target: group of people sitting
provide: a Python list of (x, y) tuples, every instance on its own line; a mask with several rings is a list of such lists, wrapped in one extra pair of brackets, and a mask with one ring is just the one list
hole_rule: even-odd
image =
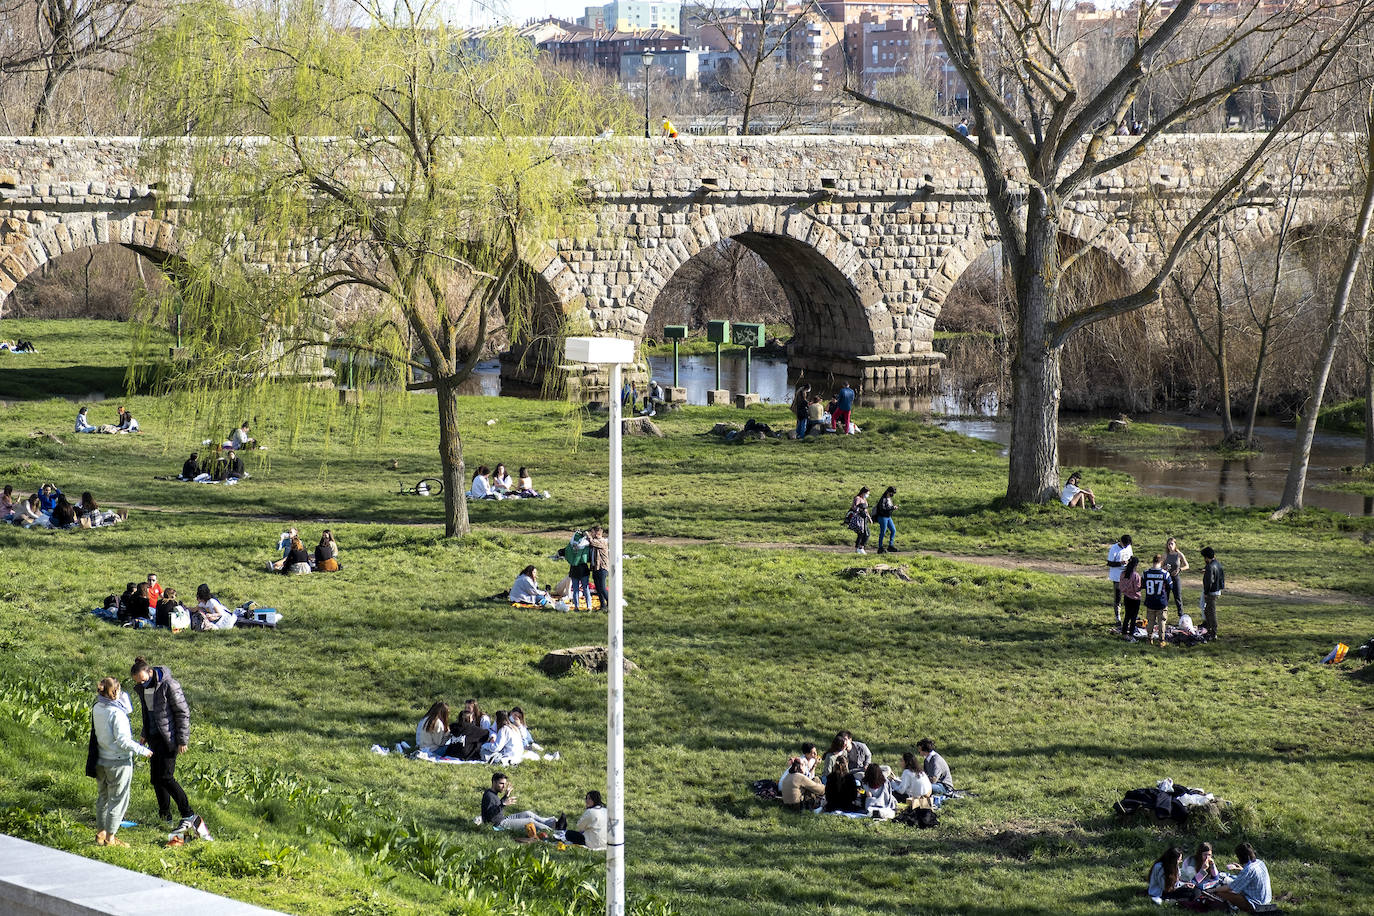
[(588, 791), (583, 798), (584, 809), (575, 829), (568, 829), (566, 816), (546, 817), (529, 810), (516, 813), (507, 812), (507, 808), (517, 800), (507, 774), (497, 773), (492, 776), (491, 787), (483, 791), (480, 807), (481, 811), (480, 822), (504, 830), (524, 830), (530, 835), (538, 835), (541, 830), (552, 831), (553, 837), (569, 844), (583, 846), (591, 850), (602, 850), (606, 849), (607, 825), (607, 810), (600, 792), (595, 790)]
[(539, 586), (537, 567), (533, 564), (526, 566), (516, 578), (508, 594), (508, 600), (514, 604), (548, 607), (561, 611), (576, 610), (593, 610), (593, 593), (601, 610), (608, 607), (609, 544), (602, 526), (596, 525), (585, 531), (576, 531), (567, 545), (556, 554), (568, 564), (568, 575), (551, 589), (545, 590)]
[(642, 399), (637, 386), (633, 381), (627, 380), (622, 384), (621, 395), (621, 406), (633, 413), (638, 411), (641, 415), (651, 417), (657, 415), (658, 410), (667, 406), (664, 390), (656, 380), (651, 379), (648, 387), (643, 394)]
[(249, 477), (241, 457), (234, 447), (215, 445), (202, 458), (199, 452), (191, 452), (176, 479), (186, 481), (203, 482), (234, 482)]
[(0, 340), (0, 351), (20, 353), (28, 353), (37, 352), (37, 348), (30, 340), (24, 339), (18, 339), (16, 340)]
[(35, 527), (64, 529), (113, 525), (125, 519), (128, 514), (100, 508), (89, 491), (84, 491), (78, 503), (72, 504), (64, 493), (50, 483), (43, 483), (37, 492), (16, 502), (12, 485), (6, 484), (0, 494), (0, 520), (27, 528)]
[(557, 752), (545, 754), (543, 747), (535, 742), (526, 723), (525, 714), (519, 706), (495, 711), (494, 718), (485, 714), (474, 699), (467, 699), (456, 719), (452, 719), (449, 705), (442, 700), (434, 703), (416, 727), (416, 751), (430, 756), (510, 766), (525, 761), (544, 759), (556, 760), (561, 757)]
[(813, 395), (810, 384), (799, 385), (794, 393), (791, 409), (797, 421), (795, 439), (801, 439), (809, 434), (829, 432), (852, 434), (859, 431), (852, 423), (852, 411), (857, 393), (847, 382), (828, 403), (823, 403), (820, 395)]
[(536, 498), (549, 498), (548, 491), (540, 492), (535, 490), (530, 476), (526, 467), (520, 467), (517, 479), (512, 479), (504, 464), (498, 464), (494, 471), (486, 465), (480, 465), (473, 478), (467, 496), (471, 500), (490, 500)]
[(1243, 912), (1253, 912), (1274, 902), (1267, 865), (1258, 858), (1252, 845), (1244, 842), (1236, 848), (1237, 862), (1228, 865), (1226, 871), (1221, 871), (1214, 860), (1211, 843), (1202, 842), (1192, 856), (1185, 857), (1179, 847), (1170, 847), (1152, 864), (1148, 876), (1147, 895), (1159, 904), (1167, 900), (1211, 903), (1221, 908), (1233, 907)]
[(305, 548), (296, 528), (293, 527), (280, 535), (277, 547), (282, 554), (280, 559), (268, 562), (268, 571), (290, 575), (299, 575), (314, 572), (333, 572), (341, 569), (338, 559), (339, 553), (338, 545), (330, 530), (324, 530), (318, 544), (312, 553)]
[(138, 421), (122, 405), (117, 408), (117, 417), (115, 423), (98, 425), (92, 424), (88, 417), (89, 409), (86, 405), (80, 407), (74, 423), (74, 432), (81, 433), (125, 434), (139, 431)]
[(187, 608), (174, 588), (161, 586), (156, 574), (149, 574), (144, 582), (129, 582), (121, 596), (107, 595), (101, 608), (94, 612), (99, 617), (130, 627), (157, 627), (203, 631), (221, 630), (234, 628), (239, 616), (214, 597), (207, 583), (199, 585), (196, 594), (196, 603)]
[(901, 776), (894, 776), (890, 768), (874, 762), (867, 744), (854, 740), (849, 731), (839, 731), (823, 756), (814, 743), (803, 743), (801, 755), (790, 758), (787, 770), (779, 781), (778, 788), (784, 804), (795, 809), (847, 814), (858, 814), (888, 820), (896, 816), (899, 804), (909, 802), (932, 806), (955, 791), (950, 769), (930, 738), (919, 740), (916, 753), (903, 753)]

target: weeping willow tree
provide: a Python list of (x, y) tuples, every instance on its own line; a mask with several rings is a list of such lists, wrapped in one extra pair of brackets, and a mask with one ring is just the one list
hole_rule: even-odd
[(147, 42), (133, 78), (140, 84), (149, 133), (167, 138), (153, 145), (182, 233), (185, 274), (177, 289), (189, 358), (172, 383), (181, 391), (267, 390), (287, 379), (305, 380), (327, 346), (370, 382), (391, 381), (436, 393), (447, 536), (469, 531), (458, 393), (497, 331), (515, 341), (536, 325), (546, 334), (551, 323), (532, 314), (537, 275), (529, 266), (546, 240), (564, 234), (589, 214), (585, 183), (609, 171), (614, 149), (591, 136), (623, 127), (623, 104), (566, 74), (543, 69), (529, 43), (506, 31), (476, 36), (448, 28), (429, 2), (359, 0), (326, 9), (306, 2), (256, 8), (222, 0), (191, 0)]

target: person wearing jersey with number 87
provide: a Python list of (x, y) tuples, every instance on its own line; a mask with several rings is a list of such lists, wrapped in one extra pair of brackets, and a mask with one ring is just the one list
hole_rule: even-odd
[(1165, 645), (1168, 599), (1173, 587), (1172, 577), (1163, 567), (1164, 557), (1157, 553), (1152, 560), (1152, 566), (1142, 574), (1142, 588), (1147, 615), (1146, 632), (1152, 644), (1158, 631), (1159, 646)]

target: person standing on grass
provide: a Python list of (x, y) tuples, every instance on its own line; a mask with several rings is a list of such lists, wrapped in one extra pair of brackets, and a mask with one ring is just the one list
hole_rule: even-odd
[(1167, 538), (1163, 558), (1163, 568), (1171, 578), (1171, 587), (1176, 606), (1177, 613), (1181, 616), (1183, 612), (1181, 597), (1181, 573), (1190, 568), (1187, 558), (1178, 548), (1176, 539), (1171, 536)]
[[(887, 552), (895, 552), (895, 524), (892, 518), (895, 508), (895, 487), (889, 486), (881, 496), (875, 508), (874, 515), (880, 526), (879, 539), (877, 552), (881, 554)], [(884, 539), (886, 535), (888, 546), (884, 549)]]
[(1225, 587), (1224, 570), (1221, 563), (1216, 559), (1214, 548), (1207, 546), (1202, 549), (1201, 554), (1207, 562), (1204, 567), (1202, 589), (1202, 608), (1204, 615), (1204, 625), (1207, 631), (1207, 640), (1217, 639), (1216, 601)]
[(609, 609), (609, 594), (607, 582), (609, 566), (609, 544), (603, 528), (599, 525), (595, 525), (588, 531), (589, 553), (589, 563), (594, 586), (603, 611)]
[(571, 606), (574, 611), (579, 610), (579, 596), (581, 596), (587, 611), (592, 611), (590, 588), (591, 562), (590, 536), (581, 531), (576, 531), (564, 549), (564, 556), (569, 565), (569, 577), (571, 581)]
[(808, 430), (808, 419), (810, 386), (806, 384), (797, 386), (791, 407), (793, 414), (797, 421), (795, 438), (799, 440), (805, 437)]
[(1151, 567), (1142, 575), (1144, 599), (1147, 615), (1146, 631), (1153, 645), (1157, 631), (1160, 646), (1165, 645), (1168, 601), (1171, 588), (1172, 576), (1163, 568), (1164, 556), (1156, 553), (1153, 558)]
[(836, 405), (832, 413), (832, 424), (834, 429), (843, 434), (849, 434), (851, 430), (851, 415), (856, 395), (855, 391), (847, 382), (836, 395)]
[(116, 836), (124, 817), (130, 798), (135, 755), (147, 758), (154, 754), (151, 749), (133, 740), (129, 718), (132, 708), (131, 702), (121, 689), (118, 679), (106, 677), (99, 682), (96, 701), (91, 711), (92, 731), (98, 755), (95, 762), (94, 773), (98, 788), (96, 808), (97, 835), (95, 844), (123, 847), (129, 845)]
[(869, 511), (868, 497), (871, 489), (865, 486), (854, 497), (846, 517), (846, 525), (855, 532), (855, 554), (866, 554), (865, 548), (870, 535), (871, 517)]
[(1123, 636), (1133, 642), (1141, 603), (1142, 577), (1137, 571), (1139, 558), (1131, 556), (1121, 574), (1119, 589), (1125, 608), (1122, 618), (1120, 629)]
[(152, 667), (141, 655), (135, 659), (130, 672), (142, 704), (142, 740), (152, 751), (150, 763), (152, 787), (156, 795), (160, 819), (172, 823), (171, 806), (175, 801), (182, 822), (194, 815), (184, 791), (175, 778), (175, 767), (178, 756), (187, 751), (189, 738), (189, 708), (181, 686), (165, 666)]
[(1109, 579), (1113, 585), (1114, 597), (1113, 603), (1115, 622), (1119, 625), (1121, 621), (1121, 612), (1122, 595), (1120, 586), (1122, 571), (1132, 556), (1132, 537), (1128, 534), (1123, 534), (1118, 541), (1109, 548), (1107, 561)]

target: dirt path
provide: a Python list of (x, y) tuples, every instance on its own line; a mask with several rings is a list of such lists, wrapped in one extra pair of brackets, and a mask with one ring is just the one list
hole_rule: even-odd
[[(1340, 591), (1306, 587), (1286, 580), (1240, 578), (1229, 574), (1227, 593), (1232, 596), (1305, 604), (1374, 606), (1374, 598)], [(1105, 567), (1051, 559), (1005, 555), (972, 555), (922, 550), (896, 553), (896, 558), (916, 555), (1005, 570), (1019, 570), (1096, 579), (1106, 582)], [(790, 550), (836, 554), (851, 554), (853, 549), (843, 545), (756, 541), (725, 541), (713, 539), (629, 534), (625, 539), (627, 544), (673, 547), (729, 546), (749, 550)], [(271, 514), (252, 514), (238, 517), (250, 520), (298, 524), (332, 525), (359, 524), (355, 519), (330, 517), (293, 517)], [(567, 535), (567, 528), (527, 528), (483, 526), (484, 530), (516, 535), (543, 536)], [(211, 510), (171, 509), (130, 504), (122, 507), (142, 512), (217, 515), (221, 513)], [(401, 527), (441, 528), (440, 522), (380, 522)]]

